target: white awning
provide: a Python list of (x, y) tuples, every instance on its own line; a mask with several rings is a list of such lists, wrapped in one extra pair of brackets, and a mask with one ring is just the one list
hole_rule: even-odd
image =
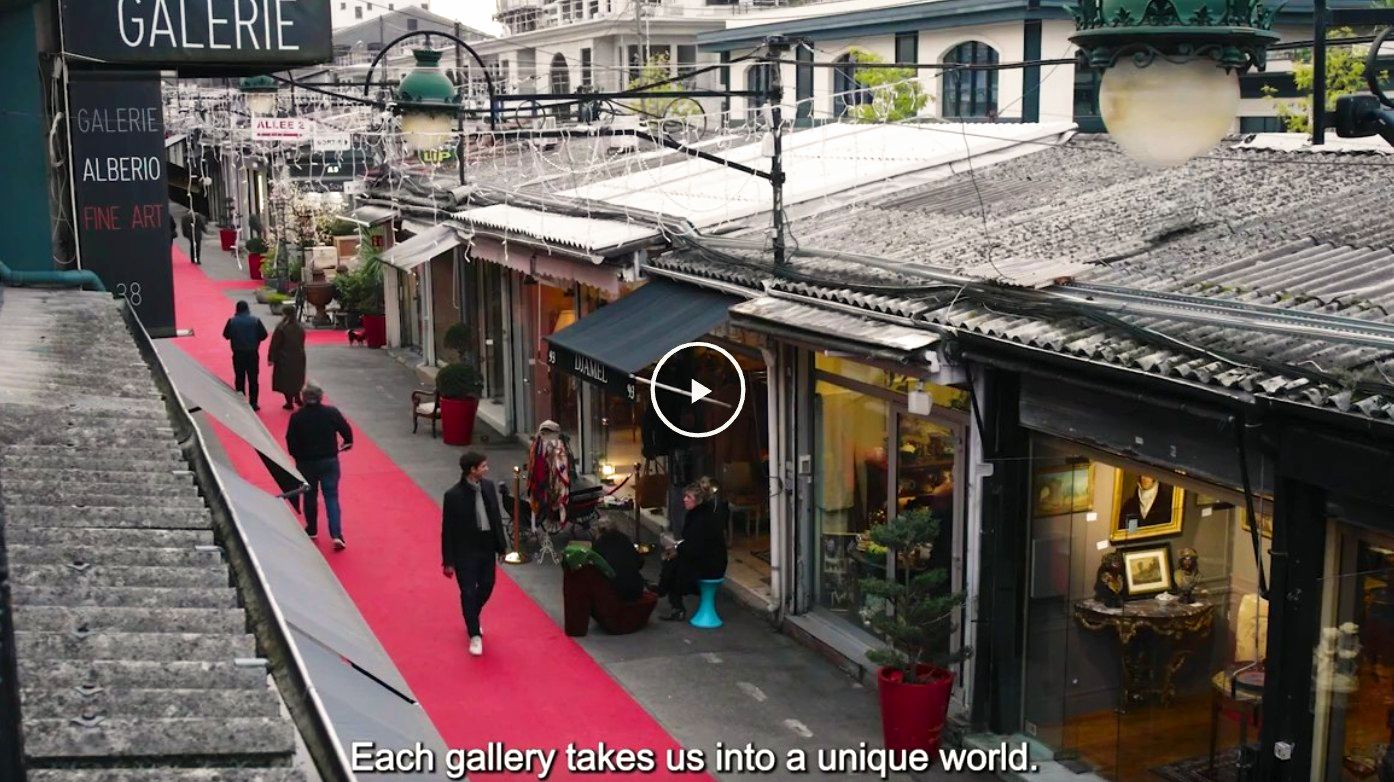
[(762, 296), (734, 305), (730, 311), (733, 321), (745, 326), (753, 326), (756, 330), (785, 335), (811, 343), (850, 347), (875, 355), (897, 358), (926, 348), (938, 342), (938, 335), (932, 331), (907, 327), (771, 296)]
[(447, 225), (437, 225), (388, 249), (381, 256), (381, 261), (402, 271), (409, 271), (443, 253), (451, 251), (463, 243), (461, 236), (455, 228)]
[(398, 211), (389, 207), (374, 205), (363, 205), (345, 214), (341, 215), (341, 219), (365, 227), (371, 227), (397, 219), (400, 215)]
[(531, 238), (544, 245), (553, 245), (566, 250), (580, 250), (588, 254), (608, 256), (661, 239), (661, 233), (653, 227), (621, 220), (586, 217), (503, 204), (489, 206), (455, 213), (454, 218), (478, 230), (494, 229), (504, 234)]

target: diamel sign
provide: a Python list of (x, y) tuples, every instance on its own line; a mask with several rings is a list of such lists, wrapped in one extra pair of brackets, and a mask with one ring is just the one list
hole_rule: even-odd
[(76, 219), (80, 267), (96, 272), (110, 291), (127, 298), (152, 336), (173, 335), (174, 315), (167, 185), (161, 91), (156, 73), (95, 73), (73, 72), (69, 88), (72, 186), (76, 202)]
[(332, 56), (331, 12), (329, 0), (61, 0), (64, 51), (110, 64), (170, 67), (236, 65), (272, 66), (305, 65), (328, 61)]

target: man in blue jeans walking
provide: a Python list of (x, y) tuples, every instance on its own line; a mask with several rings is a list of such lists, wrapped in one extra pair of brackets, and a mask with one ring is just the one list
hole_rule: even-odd
[(331, 538), (336, 551), (346, 548), (341, 526), (341, 511), (338, 493), (340, 470), (338, 452), (351, 449), (353, 438), (352, 430), (343, 415), (336, 407), (323, 405), (323, 390), (316, 385), (308, 383), (302, 392), (303, 406), (291, 416), (286, 435), (287, 449), (310, 487), (304, 496), (304, 513), (307, 533), (311, 539), (317, 538), (318, 510), (318, 492), (323, 493)]

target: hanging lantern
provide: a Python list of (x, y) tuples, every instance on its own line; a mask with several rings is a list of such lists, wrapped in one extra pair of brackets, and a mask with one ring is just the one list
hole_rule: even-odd
[(426, 49), (414, 49), (415, 67), (399, 84), (396, 96), (396, 108), (401, 117), (401, 128), (407, 148), (414, 153), (438, 148), (450, 141), (458, 114), (460, 97), (456, 88), (439, 68), (442, 52)]
[(1280, 37), (1271, 31), (1273, 17), (1260, 0), (1081, 0), (1075, 13), (1077, 33), (1069, 39), (1079, 47), (1082, 65), (1103, 71), (1099, 96), (1100, 112), (1110, 136), (1133, 158), (1154, 167), (1176, 166), (1214, 147), (1228, 133), (1238, 112), (1240, 98), (1239, 75), (1250, 68), (1265, 69), (1267, 48)]
[(249, 111), (253, 114), (259, 116), (273, 116), (276, 110), (277, 94), (279, 87), (279, 83), (267, 74), (242, 78), (239, 83), (239, 90), (245, 97)]

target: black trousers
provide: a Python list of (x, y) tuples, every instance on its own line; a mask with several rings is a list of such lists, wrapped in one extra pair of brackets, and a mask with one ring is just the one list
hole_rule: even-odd
[(240, 393), (245, 392), (251, 406), (258, 407), (259, 387), (259, 352), (255, 350), (233, 350), (233, 364), (235, 383), (235, 389)]
[(686, 563), (679, 558), (674, 558), (662, 562), (658, 587), (658, 593), (667, 597), (670, 607), (676, 610), (685, 610), (684, 596), (697, 593), (696, 581)]
[(496, 557), (492, 552), (463, 555), (455, 564), (455, 573), (460, 592), (461, 608), (470, 638), (481, 636), (480, 623), (480, 616), (482, 609), (491, 596), (495, 583)]

